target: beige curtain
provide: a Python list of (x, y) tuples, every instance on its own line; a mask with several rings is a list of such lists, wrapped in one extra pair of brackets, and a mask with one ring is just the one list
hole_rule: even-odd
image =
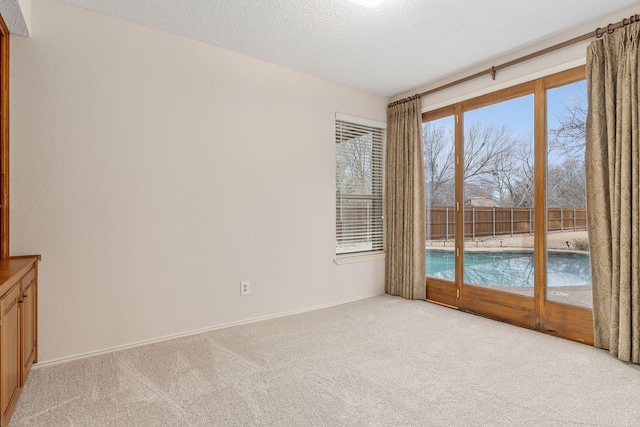
[(403, 102), (390, 106), (388, 110), (387, 132), (385, 206), (386, 234), (386, 256), (385, 289), (388, 294), (395, 295), (410, 299), (426, 299), (425, 280), (426, 276), (425, 259), (425, 207), (422, 126), (420, 96), (414, 96)]
[(606, 349), (622, 360), (640, 363), (640, 198), (639, 194), (640, 174), (639, 58), (640, 23), (634, 23), (591, 43), (587, 52), (587, 93), (589, 105), (586, 130), (587, 206), (592, 269), (595, 347)]

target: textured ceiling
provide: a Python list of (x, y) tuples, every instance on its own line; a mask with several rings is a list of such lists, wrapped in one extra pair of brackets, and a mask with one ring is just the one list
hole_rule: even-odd
[(8, 28), (10, 33), (22, 36), (28, 36), (29, 32), (18, 0), (0, 0), (0, 12)]
[(63, 0), (63, 1), (114, 16), (188, 37), (310, 74), (387, 96), (395, 95), (438, 80), (494, 58), (523, 48), (615, 12), (640, 4), (634, 0), (387, 0), (374, 10), (345, 0)]

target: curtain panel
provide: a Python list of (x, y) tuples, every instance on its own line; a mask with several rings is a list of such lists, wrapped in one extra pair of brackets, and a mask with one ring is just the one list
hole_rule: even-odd
[(640, 190), (639, 67), (640, 22), (622, 28), (591, 43), (587, 51), (587, 85), (588, 109), (586, 129), (586, 162), (588, 226), (592, 268), (594, 332), (595, 346), (606, 350), (623, 361), (640, 363)]
[(405, 102), (393, 104), (388, 108), (385, 195), (386, 247), (385, 278), (385, 291), (389, 294), (409, 299), (426, 299), (425, 241), (426, 237), (424, 179), (424, 168), (421, 105), (420, 97), (416, 95)]

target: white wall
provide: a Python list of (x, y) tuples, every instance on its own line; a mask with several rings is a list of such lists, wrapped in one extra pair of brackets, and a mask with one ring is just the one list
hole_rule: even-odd
[[(422, 97), (422, 111), (429, 111), (519, 84), (585, 64), (586, 60), (586, 49), (593, 38), (566, 48), (502, 70), (498, 72), (494, 81), (489, 74), (459, 85)], [(465, 71), (453, 74), (447, 78), (426, 84), (415, 89), (393, 97), (393, 101), (415, 94), (427, 91), (478, 72), (487, 70), (495, 66), (574, 38), (594, 31), (599, 27), (605, 27), (609, 23), (614, 23), (640, 12), (636, 6), (614, 14), (602, 17), (591, 23), (583, 25), (549, 39), (533, 44), (529, 48), (514, 52), (498, 58), (489, 59), (484, 63)]]
[[(11, 255), (41, 253), (39, 323), (40, 361), (49, 361), (234, 322), (341, 302), (383, 292), (384, 261), (380, 260), (342, 265), (333, 263), (335, 243), (334, 113), (339, 112), (385, 122), (387, 99), (167, 33), (108, 17), (53, 0), (31, 1), (31, 38), (12, 37), (11, 55)], [(239, 296), (239, 281), (251, 280), (251, 296)]]

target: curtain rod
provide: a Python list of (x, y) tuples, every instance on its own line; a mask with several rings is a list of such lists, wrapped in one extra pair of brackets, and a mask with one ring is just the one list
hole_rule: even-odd
[(607, 26), (560, 43), (507, 62), (498, 65), (462, 78), (416, 95), (393, 102), (387, 106), (390, 107), (408, 101), (416, 96), (423, 97), (440, 91), (469, 81), (488, 74), (495, 80), (498, 71), (552, 52), (592, 38), (601, 38), (605, 33), (612, 34), (615, 30), (636, 22), (640, 22), (640, 14), (635, 14), (614, 24), (608, 24)]

